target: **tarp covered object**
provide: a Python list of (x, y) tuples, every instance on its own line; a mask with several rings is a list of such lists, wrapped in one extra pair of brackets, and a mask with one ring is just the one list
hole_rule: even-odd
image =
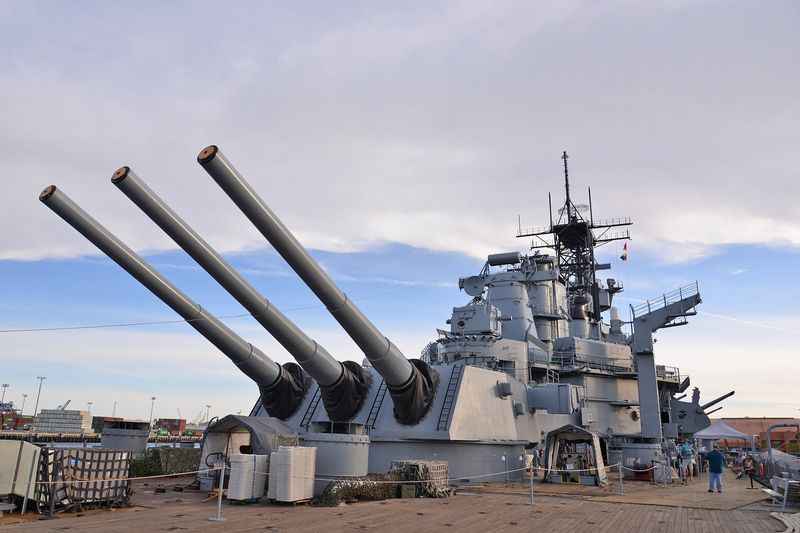
[[(545, 470), (544, 479), (548, 480), (552, 469), (556, 470), (555, 466), (559, 453), (562, 442), (571, 441), (591, 442), (594, 456), (594, 462), (597, 473), (597, 481), (599, 485), (606, 485), (608, 480), (603, 459), (598, 434), (571, 424), (569, 424), (548, 432), (546, 437), (545, 460)], [(594, 474), (594, 471), (584, 473), (588, 475)]]
[(739, 439), (751, 442), (752, 436), (741, 432), (730, 426), (723, 421), (719, 420), (713, 422), (710, 426), (698, 432), (694, 433), (693, 439), (709, 440), (732, 439)]
[(207, 430), (208, 434), (221, 433), (229, 433), (246, 428), (251, 436), (250, 444), (253, 454), (261, 455), (268, 454), (276, 448), (275, 440), (276, 436), (296, 438), (297, 434), (290, 427), (280, 420), (271, 417), (228, 415), (212, 425)]

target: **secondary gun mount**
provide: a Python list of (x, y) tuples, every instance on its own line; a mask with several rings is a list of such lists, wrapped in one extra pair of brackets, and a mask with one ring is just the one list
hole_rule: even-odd
[(336, 360), (326, 349), (310, 338), (258, 291), (178, 215), (127, 166), (116, 170), (111, 182), (132, 201), (237, 300), (298, 362), (302, 367), (319, 385), (323, 403), (331, 420), (344, 421), (351, 419), (359, 410), (369, 389), (369, 376), (359, 364), (349, 361), (342, 363)]
[(438, 380), (437, 372), (421, 360), (408, 360), (374, 325), (336, 285), (330, 277), (310, 255), (250, 185), (221, 152), (217, 146), (211, 145), (201, 151), (197, 159), (200, 164), (325, 305), (328, 310), (361, 349), (372, 365), (383, 376), (393, 400), (396, 420), (404, 424), (416, 424), (428, 411), (432, 403)]
[(282, 366), (273, 361), (257, 348), (243, 339), (184, 294), (143, 259), (76, 204), (54, 185), (50, 185), (38, 196), (41, 201), (182, 317), (195, 329), (219, 349), (246, 375), (255, 381), (259, 387), (265, 408), (270, 415), (284, 420), (296, 411), (305, 394), (309, 381), (301, 368), (296, 363), (288, 363)]
[(708, 413), (707, 409), (726, 399), (734, 395), (736, 391), (731, 391), (718, 397), (711, 401), (699, 406), (699, 410)]

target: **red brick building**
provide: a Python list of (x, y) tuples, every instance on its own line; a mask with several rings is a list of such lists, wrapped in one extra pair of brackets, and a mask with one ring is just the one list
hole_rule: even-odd
[(157, 419), (154, 424), (155, 430), (162, 429), (169, 432), (172, 435), (182, 435), (186, 428), (186, 419)]
[[(800, 419), (796, 418), (762, 417), (743, 417), (739, 418), (724, 418), (718, 419), (723, 421), (730, 426), (743, 433), (756, 436), (756, 442), (759, 447), (766, 447), (767, 431), (769, 427), (776, 424), (787, 423), (800, 424)], [(773, 447), (786, 451), (800, 447), (800, 437), (796, 428), (778, 428), (772, 431), (772, 437)], [(729, 444), (733, 446), (741, 445), (740, 442), (731, 441)]]

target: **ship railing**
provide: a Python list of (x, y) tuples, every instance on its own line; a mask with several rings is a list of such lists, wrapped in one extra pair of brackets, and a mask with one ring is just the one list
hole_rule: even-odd
[(676, 367), (660, 365), (656, 365), (656, 372), (657, 378), (662, 380), (667, 381), (679, 383), (681, 380), (680, 370)]
[(615, 217), (611, 218), (596, 220), (592, 220), (592, 226), (596, 228), (630, 225), (633, 224), (630, 217)]
[(599, 233), (596, 237), (596, 243), (607, 243), (612, 241), (628, 239), (630, 238), (630, 234), (629, 230), (621, 231), (614, 231), (606, 230)]
[(531, 236), (536, 235), (544, 235), (552, 232), (551, 226), (540, 226), (526, 227), (518, 226), (518, 230), (517, 237)]
[(632, 313), (634, 320), (637, 316), (641, 316), (666, 307), (671, 304), (678, 302), (686, 298), (699, 294), (699, 283), (695, 281), (672, 291), (665, 293), (660, 297), (649, 300), (635, 306), (631, 306)]
[(551, 362), (565, 368), (578, 368), (587, 367), (592, 369), (615, 373), (629, 373), (635, 371), (632, 362), (604, 357), (583, 355), (568, 351), (566, 352), (554, 352), (551, 358)]

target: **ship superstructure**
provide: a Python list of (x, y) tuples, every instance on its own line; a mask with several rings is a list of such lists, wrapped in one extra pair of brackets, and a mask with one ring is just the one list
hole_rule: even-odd
[(325, 449), (329, 468), (362, 461), (361, 449), (368, 444), (362, 472), (386, 472), (394, 459), (447, 459), (452, 478), (479, 474), (485, 481), (506, 470), (520, 475), (526, 449), (543, 442), (549, 431), (574, 425), (602, 440), (609, 462), (613, 453), (628, 465), (658, 462), (667, 439), (694, 432), (710, 424), (704, 410), (719, 399), (701, 406), (697, 388), (688, 402), (679, 397), (691, 384), (677, 369), (655, 364), (652, 333), (661, 328), (684, 324), (701, 300), (697, 283), (630, 308), (632, 333), (627, 335), (613, 299), (624, 287), (614, 279), (598, 280), (597, 272), (611, 268), (596, 261), (596, 247), (629, 237), (630, 219), (594, 220), (590, 197), (588, 213), (571, 199), (566, 152), (564, 158), (565, 202), (546, 228), (518, 233), (534, 240), (530, 251), (491, 254), (479, 274), (459, 279), (459, 286), (471, 299), (464, 305), (455, 307), (445, 329), (423, 349), (420, 359), (408, 359), (348, 298), (216, 146), (209, 146), (197, 156), (200, 164), (322, 302), (363, 352), (343, 364), (281, 313), (126, 166), (117, 171), (111, 181), (219, 282), (298, 362), (280, 365), (236, 334), (184, 294), (54, 186), (48, 187), (39, 199), (182, 316), (256, 382), (261, 395), (250, 416), (271, 417), (303, 439)]

